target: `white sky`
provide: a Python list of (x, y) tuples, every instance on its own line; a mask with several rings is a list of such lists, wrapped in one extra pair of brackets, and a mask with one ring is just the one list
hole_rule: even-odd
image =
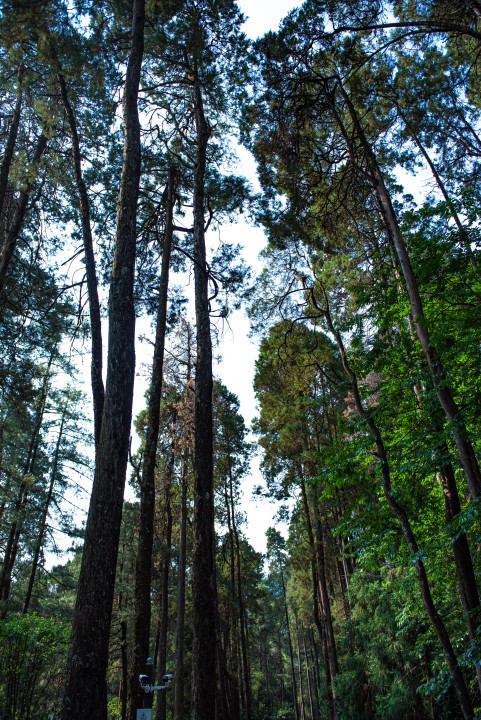
[(237, 0), (237, 4), (247, 19), (244, 28), (247, 35), (252, 38), (256, 38), (264, 34), (270, 30), (277, 30), (281, 19), (286, 16), (289, 11), (303, 3), (299, 0)]
[[(248, 427), (257, 413), (255, 397), (252, 387), (254, 374), (254, 366), (258, 351), (257, 339), (249, 338), (249, 322), (242, 310), (233, 314), (229, 319), (231, 330), (226, 329), (219, 348), (223, 360), (215, 369), (215, 374), (219, 376), (227, 387), (239, 397), (241, 413)], [(259, 457), (252, 459), (251, 474), (245, 480), (243, 486), (243, 497), (239, 508), (247, 515), (247, 525), (242, 528), (254, 548), (260, 552), (266, 552), (266, 530), (275, 523), (273, 517), (277, 510), (277, 505), (267, 500), (252, 499), (252, 489), (263, 482), (259, 467)], [(247, 19), (243, 29), (252, 39), (261, 36), (270, 30), (277, 30), (280, 22), (290, 10), (301, 5), (301, 0), (237, 0), (237, 4)], [(258, 256), (265, 244), (264, 232), (259, 228), (253, 227), (241, 220), (234, 225), (222, 228), (221, 235), (224, 240), (241, 244), (244, 248), (244, 257), (249, 266), (259, 267)], [(247, 151), (240, 149), (241, 164), (240, 172), (255, 182), (255, 163)]]
[[(219, 345), (213, 353), (222, 357), (221, 361), (214, 369), (215, 375), (220, 378), (230, 391), (239, 396), (240, 410), (248, 427), (257, 413), (256, 404), (253, 388), (254, 366), (258, 351), (258, 340), (249, 337), (250, 327), (244, 311), (240, 310), (230, 315)], [(265, 531), (275, 523), (273, 519), (278, 506), (267, 500), (252, 499), (252, 489), (263, 482), (259, 467), (260, 457), (255, 457), (251, 464), (251, 473), (243, 482), (243, 497), (239, 508), (247, 515), (247, 524), (242, 529), (255, 549), (260, 552), (265, 552), (266, 546)], [(301, 0), (236, 0), (247, 19), (243, 29), (252, 38), (259, 37), (269, 30), (277, 30), (281, 19), (292, 9), (302, 4)], [(258, 256), (265, 244), (265, 238), (262, 229), (248, 225), (242, 218), (237, 223), (221, 227), (221, 240), (243, 246), (243, 258), (255, 273), (260, 267)], [(146, 346), (137, 344), (136, 379), (134, 397), (133, 418), (145, 407), (145, 390), (148, 383), (148, 372), (149, 360)], [(255, 163), (249, 152), (243, 148), (238, 148), (240, 162), (238, 173), (248, 177), (257, 190)], [(90, 386), (90, 358), (86, 357), (81, 363), (86, 387)], [(137, 320), (137, 334), (150, 334), (145, 322)], [(126, 499), (133, 499), (132, 489), (126, 485)], [(103, 329), (105, 346), (107, 335), (106, 324)], [(134, 436), (133, 441), (134, 449), (138, 441)]]

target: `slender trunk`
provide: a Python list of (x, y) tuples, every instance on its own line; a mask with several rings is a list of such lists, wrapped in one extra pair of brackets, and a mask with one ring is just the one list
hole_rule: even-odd
[(325, 629), (329, 662), (331, 674), (333, 681), (333, 692), (335, 700), (335, 689), (334, 682), (339, 670), (338, 666), (336, 646), (333, 625), (330, 599), (327, 587), (327, 583), (323, 531), (320, 519), (316, 489), (311, 485), (311, 498), (314, 522), (315, 544), (320, 601), (325, 621)]
[(286, 624), (286, 628), (288, 643), (290, 663), (291, 677), (292, 685), (295, 716), (295, 720), (299, 720), (300, 715), (299, 710), (299, 706), (297, 694), (297, 686), (295, 674), (294, 659), (292, 641), (288, 609), (284, 576), (282, 573), (281, 578), (282, 590), (284, 607)]
[(121, 643), (120, 647), (121, 655), (121, 686), (120, 691), (121, 713), (122, 720), (126, 720), (127, 716), (128, 688), (128, 674), (127, 631), (127, 624), (125, 620), (122, 620), (120, 624), (121, 632)]
[(305, 632), (303, 632), (303, 648), (306, 667), (306, 673), (308, 688), (310, 711), (312, 720), (319, 720), (319, 713), (318, 700), (316, 696), (315, 687), (314, 672), (310, 664), (310, 658), (307, 649)]
[(371, 415), (366, 411), (361, 399), (357, 378), (349, 363), (343, 341), (339, 332), (334, 326), (330, 312), (327, 294), (324, 289), (325, 308), (321, 310), (318, 305), (314, 295), (310, 290), (310, 297), (315, 307), (325, 318), (329, 332), (333, 335), (337, 344), (346, 376), (349, 379), (357, 413), (366, 423), (375, 443), (378, 456), (380, 461), (384, 496), (388, 506), (398, 521), (409, 549), (412, 555), (424, 608), (442, 647), (450, 672), (464, 719), (469, 720), (474, 718), (472, 704), (463, 674), (459, 666), (455, 652), (444, 624), (434, 604), (429, 583), (424, 564), (420, 557), (419, 547), (405, 510), (395, 498), (392, 491), (390, 469), (387, 453), (379, 430)]
[(23, 475), (18, 491), (14, 509), (13, 518), (5, 550), (0, 578), (0, 602), (2, 606), (0, 612), (0, 617), (6, 618), (11, 586), (13, 570), (17, 556), (27, 501), (28, 501), (30, 484), (26, 476), (33, 474), (36, 457), (40, 441), (40, 432), (42, 427), (48, 394), (50, 387), (51, 368), (56, 350), (54, 347), (51, 351), (43, 381), (33, 429), (23, 469)]
[[(171, 559), (173, 519), (171, 505), (171, 488), (175, 465), (175, 452), (174, 448), (175, 438), (175, 426), (176, 420), (174, 415), (172, 426), (172, 446), (164, 481), (164, 495), (166, 522), (165, 542), (161, 568), (161, 579), (160, 618), (158, 674), (159, 685), (167, 669), (168, 618), (169, 602), (169, 580)], [(166, 720), (166, 693), (162, 692), (157, 699), (156, 720)]]
[(187, 486), (188, 454), (185, 450), (183, 459), (182, 472), (180, 531), (178, 558), (178, 578), (176, 607), (177, 607), (175, 653), (175, 674), (176, 680), (174, 688), (174, 720), (183, 720), (184, 716), (184, 644), (185, 610), (186, 568), (187, 522)]
[(135, 720), (137, 709), (142, 707), (143, 693), (138, 680), (138, 675), (142, 672), (147, 658), (150, 654), (149, 647), (151, 616), (151, 590), (155, 503), (155, 471), (160, 422), (160, 410), (163, 380), (163, 369), (167, 313), (167, 308), (170, 262), (173, 234), (173, 212), (175, 193), (175, 172), (170, 168), (167, 188), (166, 217), (156, 325), (156, 330), (148, 406), (147, 426), (143, 454), (142, 472), (140, 486), (140, 509), (139, 532), (136, 562), (134, 600), (135, 604), (134, 627), (134, 644), (129, 686), (129, 720)]
[(63, 436), (63, 431), (67, 409), (65, 405), (62, 415), (59, 431), (55, 448), (48, 490), (39, 524), (39, 528), (28, 586), (24, 602), (23, 611), (24, 616), (28, 612), (40, 556), (43, 545), (48, 515), (51, 503), (59, 465), (60, 447)]
[(19, 65), (17, 76), (17, 98), (8, 134), (5, 150), (0, 168), (0, 228), (1, 226), (1, 220), (5, 207), (6, 197), (10, 170), (13, 159), (20, 121), (22, 103), (23, 99), (23, 80), (25, 72), (25, 66), (23, 60)]
[[(468, 486), (474, 500), (481, 495), (481, 474), (478, 462), (463, 419), (450, 388), (440, 356), (431, 341), (420, 292), (411, 262), (383, 176), (375, 155), (366, 137), (357, 113), (349, 96), (340, 82), (340, 90), (347, 107), (357, 135), (363, 149), (374, 192), (379, 204), (387, 232), (393, 243), (400, 265), (409, 299), (411, 312), (418, 340), (426, 359), (439, 402), (452, 429), (459, 459), (464, 470)], [(350, 152), (352, 153), (352, 143), (332, 101), (331, 108)]]
[[(184, 425), (184, 443), (181, 478), (181, 507), (179, 537), (177, 594), (176, 609), (175, 667), (176, 681), (174, 687), (174, 720), (184, 720), (184, 689), (185, 685), (184, 668), (184, 644), (186, 589), (187, 528), (188, 470), (191, 452), (188, 432)], [(187, 324), (187, 374), (184, 395), (184, 405), (189, 408), (189, 393), (191, 389), (191, 328)]]
[(481, 279), (481, 273), (477, 265), (476, 259), (471, 247), (469, 236), (460, 218), (438, 171), (430, 156), (413, 127), (411, 126), (397, 102), (396, 103), (396, 108), (407, 129), (425, 160), (448, 207), (452, 217), (459, 231), (459, 235), (465, 249), (467, 257), (478, 280)]
[(228, 460), (230, 510), (233, 536), (235, 543), (235, 552), (238, 606), (239, 610), (241, 650), (242, 656), (242, 666), (246, 700), (245, 713), (246, 720), (251, 720), (252, 714), (252, 701), (251, 684), (247, 640), (247, 627), (242, 576), (240, 545), (235, 516), (233, 478), (230, 453)]
[(94, 435), (96, 447), (99, 440), (105, 393), (102, 374), (102, 336), (100, 308), (90, 215), (90, 204), (86, 186), (82, 174), (80, 146), (75, 115), (69, 101), (64, 75), (58, 72), (57, 76), (60, 88), (62, 100), (69, 126), (72, 145), (72, 153), (74, 165), (74, 174), (77, 188), (83, 240), (89, 305), (91, 336), (91, 383), (93, 399), (94, 421)]
[(131, 42), (123, 97), (124, 147), (116, 227), (116, 237), (110, 290), (108, 360), (106, 391), (100, 436), (96, 454), (96, 467), (88, 517), (67, 668), (62, 715), (62, 720), (107, 720), (107, 698), (106, 675), (108, 663), (108, 651), (116, 567), (129, 442), (135, 369), (135, 316), (133, 295), (136, 248), (136, 217), (141, 167), (140, 128), (137, 103), (143, 52), (145, 9), (145, 0), (134, 0)]
[[(236, 690), (237, 702), (240, 703), (243, 711), (246, 707), (246, 696), (243, 678), (245, 679), (245, 675), (240, 673), (242, 666), (241, 652), (239, 638), (239, 618), (237, 612), (232, 612), (231, 629), (232, 644), (230, 669), (233, 677), (237, 685)], [(224, 484), (224, 495), (228, 530), (230, 563), (229, 561), (230, 581), (230, 591), (233, 604), (235, 605), (236, 591), (236, 559), (235, 544), (233, 526), (234, 519), (233, 515), (234, 513), (229, 486), (227, 477)], [(238, 715), (241, 708), (237, 707), (236, 711)], [(237, 691), (240, 685), (241, 692)]]
[(20, 233), (22, 229), (27, 212), (29, 199), (36, 180), (39, 162), (47, 146), (47, 139), (44, 135), (40, 135), (31, 162), (27, 180), (18, 200), (17, 207), (12, 221), (7, 230), (3, 246), (0, 252), (0, 295), (3, 295), (6, 276)]
[(306, 720), (304, 689), (302, 670), (301, 651), (300, 647), (299, 630), (297, 616), (295, 617), (296, 637), (297, 652), (298, 668), (299, 686), (300, 696), (300, 702), (301, 720)]
[(194, 509), (194, 540), (192, 564), (192, 611), (193, 636), (192, 659), (193, 669), (192, 700), (193, 720), (212, 720), (215, 712), (216, 667), (215, 590), (215, 554), (213, 478), (212, 361), (208, 290), (208, 271), (206, 263), (204, 216), (204, 188), (206, 165), (206, 150), (211, 131), (204, 114), (198, 71), (194, 67), (194, 106), (197, 137), (196, 160), (194, 174), (194, 261), (196, 329), (197, 345), (195, 396)]
[[(452, 546), (458, 582), (458, 591), (465, 616), (469, 638), (474, 643), (478, 637), (479, 619), (479, 608), (480, 602), (477, 584), (468, 540), (465, 532), (458, 532), (452, 542)], [(438, 476), (445, 500), (445, 512), (448, 525), (461, 511), (461, 507), (453, 468), (450, 462), (445, 459), (449, 457), (448, 447), (444, 445), (440, 453), (444, 460)], [(475, 666), (479, 692), (481, 692), (481, 665), (478, 661)]]
[[(316, 556), (316, 544), (310, 514), (309, 503), (306, 489), (306, 485), (304, 481), (301, 482), (301, 492), (311, 555), (311, 566), (313, 585), (314, 617), (319, 636), (323, 649), (328, 707), (328, 714), (329, 720), (336, 720), (337, 714), (334, 687), (334, 678), (332, 672), (333, 665), (329, 653), (329, 643), (326, 630), (326, 620), (324, 612), (323, 603), (320, 597), (320, 587), (321, 583), (318, 576), (318, 564)], [(319, 608), (319, 600), (321, 600), (321, 608)], [(320, 610), (322, 611), (322, 617), (321, 619)]]

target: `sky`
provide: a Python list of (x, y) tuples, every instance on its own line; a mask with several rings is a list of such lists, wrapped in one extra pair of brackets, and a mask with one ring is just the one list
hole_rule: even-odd
[[(253, 389), (253, 382), (259, 339), (251, 337), (249, 322), (243, 309), (230, 314), (220, 337), (218, 346), (214, 348), (214, 355), (221, 358), (214, 368), (214, 375), (220, 378), (230, 391), (238, 396), (240, 403), (240, 411), (248, 428), (257, 413), (256, 402)], [(282, 531), (287, 528), (276, 523), (274, 519), (278, 506), (266, 499), (252, 498), (253, 488), (263, 483), (259, 467), (260, 456), (252, 458), (250, 473), (243, 483), (243, 495), (240, 507), (248, 522), (241, 528), (256, 551), (264, 553), (266, 548), (265, 531), (274, 524)], [(247, 35), (254, 39), (271, 30), (277, 30), (280, 22), (290, 10), (302, 4), (301, 0), (237, 0), (241, 10), (246, 17), (244, 28)], [(235, 224), (221, 226), (220, 234), (222, 241), (242, 245), (244, 261), (253, 269), (253, 275), (260, 270), (261, 264), (258, 257), (266, 242), (262, 229), (249, 224), (241, 217)], [(150, 376), (150, 357), (145, 344), (137, 344), (136, 379), (134, 393), (133, 418), (145, 407), (145, 392)], [(254, 159), (246, 149), (240, 147), (236, 150), (240, 160), (237, 172), (249, 179), (254, 188), (258, 189)], [(150, 322), (138, 319), (137, 324), (137, 335), (151, 336)], [(90, 383), (90, 360), (87, 356), (81, 363), (86, 388)], [(125, 496), (127, 500), (133, 500), (135, 496), (131, 487), (127, 484)], [(132, 446), (134, 452), (139, 441), (133, 433)], [(86, 495), (89, 483), (85, 480)], [(108, 335), (104, 327), (104, 339)]]
[(247, 19), (243, 29), (249, 37), (256, 38), (264, 34), (270, 30), (277, 30), (281, 19), (286, 16), (289, 11), (303, 3), (299, 0), (237, 0), (237, 4)]
[[(223, 358), (214, 371), (229, 389), (239, 397), (241, 412), (248, 427), (257, 413), (256, 402), (252, 386), (258, 349), (258, 339), (250, 337), (250, 327), (245, 312), (241, 310), (234, 313), (229, 319), (230, 329), (226, 328), (217, 351)], [(278, 506), (266, 499), (252, 498), (253, 487), (262, 484), (262, 476), (259, 468), (260, 456), (252, 458), (251, 473), (243, 482), (243, 497), (239, 508), (246, 514), (247, 524), (241, 528), (257, 552), (266, 552), (266, 530), (276, 523), (274, 518)], [(271, 30), (277, 30), (280, 22), (290, 10), (303, 4), (300, 0), (237, 0), (239, 7), (247, 19), (244, 28), (247, 35), (254, 39)], [(255, 269), (260, 267), (258, 256), (265, 244), (265, 238), (261, 228), (250, 226), (241, 219), (236, 225), (222, 227), (222, 237), (227, 241), (241, 244), (244, 249), (244, 258), (249, 265)], [(255, 184), (255, 162), (246, 149), (240, 148), (239, 153), (241, 162), (239, 170)], [(276, 525), (282, 531), (282, 526)]]

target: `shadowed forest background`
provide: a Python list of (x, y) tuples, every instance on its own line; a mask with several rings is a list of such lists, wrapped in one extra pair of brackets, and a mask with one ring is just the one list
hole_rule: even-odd
[[(0, 720), (135, 720), (145, 698), (137, 678), (152, 655), (156, 681), (172, 672), (172, 691), (155, 695), (155, 720), (467, 720), (481, 717), (480, 505), (481, 385), (481, 5), (477, 0), (373, 1), (309, 0), (289, 13), (277, 30), (252, 41), (242, 31), (244, 19), (235, 0), (3, 0), (0, 14)], [(235, 310), (245, 308), (260, 346), (253, 383), (259, 410), (251, 431), (244, 424), (237, 395), (212, 374), (217, 345)], [(260, 453), (263, 482), (255, 492), (274, 501), (288, 534), (269, 528), (265, 556), (251, 547), (239, 503), (255, 452)], [(230, 235), (240, 217), (263, 228), (267, 240), (257, 269), (248, 267)], [(257, 163), (258, 181), (241, 177), (236, 151), (244, 145)], [(135, 372), (148, 375), (142, 412), (132, 415)], [(90, 366), (90, 387), (82, 378), (82, 366)]]

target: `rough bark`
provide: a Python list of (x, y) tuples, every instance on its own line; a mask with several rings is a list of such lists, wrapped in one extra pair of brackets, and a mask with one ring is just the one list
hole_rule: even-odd
[(155, 471), (160, 423), (160, 410), (163, 380), (163, 368), (167, 313), (167, 308), (170, 262), (173, 233), (173, 211), (175, 192), (175, 171), (170, 168), (167, 189), (166, 217), (156, 324), (156, 330), (148, 406), (147, 426), (143, 454), (142, 472), (140, 486), (140, 511), (138, 543), (136, 561), (134, 600), (135, 606), (133, 659), (129, 684), (129, 707), (128, 716), (130, 720), (136, 720), (136, 709), (141, 707), (143, 693), (137, 678), (141, 672), (149, 655), (149, 645), (151, 618), (151, 590), (155, 503)]
[(212, 365), (212, 348), (210, 326), (204, 219), (204, 187), (206, 164), (206, 150), (211, 131), (204, 114), (203, 103), (197, 70), (195, 67), (193, 84), (194, 106), (197, 138), (194, 177), (194, 261), (196, 331), (197, 347), (195, 393), (194, 507), (194, 536), (192, 566), (192, 613), (193, 635), (192, 659), (193, 669), (192, 698), (193, 720), (213, 720), (215, 713), (216, 678), (215, 579), (215, 554), (213, 476)]
[(61, 720), (107, 720), (106, 674), (116, 566), (129, 444), (135, 364), (135, 315), (133, 297), (136, 245), (136, 217), (141, 167), (140, 128), (137, 103), (143, 52), (145, 9), (145, 0), (134, 0), (131, 42), (123, 99), (124, 147), (116, 226), (116, 236), (110, 290), (107, 382), (101, 430), (96, 456), (96, 465), (75, 608)]

